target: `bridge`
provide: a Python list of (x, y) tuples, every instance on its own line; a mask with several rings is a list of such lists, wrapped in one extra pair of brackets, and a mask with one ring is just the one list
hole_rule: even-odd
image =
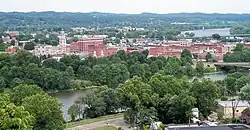
[(250, 62), (224, 62), (220, 63), (214, 63), (214, 66), (219, 67), (224, 67), (229, 66), (234, 67), (245, 68), (250, 69)]

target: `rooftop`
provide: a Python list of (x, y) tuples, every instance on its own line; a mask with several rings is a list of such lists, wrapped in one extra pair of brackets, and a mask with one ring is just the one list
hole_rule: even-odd
[(244, 125), (228, 125), (226, 126), (208, 126), (194, 127), (190, 127), (174, 128), (169, 128), (169, 130), (247, 130), (250, 128)]
[[(233, 101), (233, 104), (238, 103), (237, 107), (250, 107), (249, 103), (246, 101)], [(224, 107), (232, 107), (232, 101), (218, 101), (218, 104)]]

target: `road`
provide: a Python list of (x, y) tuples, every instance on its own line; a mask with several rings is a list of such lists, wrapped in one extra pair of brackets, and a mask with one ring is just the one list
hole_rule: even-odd
[(66, 129), (69, 130), (90, 130), (96, 128), (110, 125), (113, 126), (118, 127), (116, 128), (120, 127), (124, 130), (133, 130), (129, 128), (128, 128), (126, 124), (124, 122), (123, 118), (115, 118), (117, 119), (112, 119), (104, 121), (97, 122), (89, 124), (79, 126), (71, 128)]

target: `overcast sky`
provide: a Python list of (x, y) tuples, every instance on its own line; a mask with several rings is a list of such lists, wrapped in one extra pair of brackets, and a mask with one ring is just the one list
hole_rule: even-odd
[(161, 13), (170, 13), (189, 12), (193, 12), (216, 13), (250, 13), (250, 0), (0, 0), (1, 4), (0, 11), (8, 12), (17, 11), (25, 12), (34, 11), (46, 11), (69, 12), (91, 12), (95, 11), (99, 12), (122, 13), (130, 13), (132, 14), (144, 12)]

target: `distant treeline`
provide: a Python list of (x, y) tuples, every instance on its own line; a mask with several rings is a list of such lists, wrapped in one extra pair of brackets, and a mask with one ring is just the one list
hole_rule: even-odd
[(0, 23), (1, 27), (10, 28), (10, 27), (14, 28), (27, 27), (38, 27), (57, 26), (62, 27), (85, 26), (99, 27), (116, 26), (133, 26), (142, 27), (162, 25), (178, 22), (192, 23), (201, 24), (205, 22), (218, 21), (242, 22), (246, 21), (250, 21), (250, 14), (214, 14), (192, 13), (188, 13), (166, 14), (154, 14), (150, 13), (134, 14), (123, 14), (101, 13), (96, 12), (86, 13), (81, 13), (59, 12), (31, 12), (27, 13), (19, 12), (10, 12), (8, 13), (4, 12), (0, 12)]

